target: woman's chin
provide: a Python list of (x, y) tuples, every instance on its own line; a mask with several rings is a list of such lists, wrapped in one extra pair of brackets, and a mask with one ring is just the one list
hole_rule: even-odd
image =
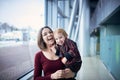
[(48, 44), (54, 44), (54, 40), (52, 40), (48, 42), (50, 43)]
[(59, 43), (59, 45), (63, 45), (63, 43)]

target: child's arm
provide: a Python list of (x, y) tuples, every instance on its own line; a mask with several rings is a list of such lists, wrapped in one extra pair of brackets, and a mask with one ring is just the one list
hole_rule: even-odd
[(69, 39), (66, 39), (65, 44), (60, 48), (62, 52), (63, 50), (63, 56), (66, 57), (67, 61), (70, 62), (80, 61), (81, 59), (81, 57), (79, 51), (75, 42)]
[(70, 45), (68, 46), (69, 48), (68, 54), (74, 58), (70, 61), (68, 60), (70, 63), (68, 67), (69, 68), (74, 72), (78, 72), (78, 71), (81, 67), (82, 62), (80, 54), (76, 43), (71, 40), (70, 39), (67, 43), (67, 45)]
[(74, 41), (70, 40), (69, 40), (67, 44), (68, 45), (69, 44), (68, 48), (69, 46), (69, 52), (68, 50), (69, 55), (73, 57), (72, 61), (81, 61), (81, 58), (80, 53), (78, 49), (77, 45)]

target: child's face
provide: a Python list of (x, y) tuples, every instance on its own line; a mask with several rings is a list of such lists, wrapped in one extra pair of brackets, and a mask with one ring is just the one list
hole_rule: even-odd
[(54, 36), (55, 40), (58, 45), (63, 45), (65, 40), (65, 36), (61, 33), (58, 33), (54, 34)]

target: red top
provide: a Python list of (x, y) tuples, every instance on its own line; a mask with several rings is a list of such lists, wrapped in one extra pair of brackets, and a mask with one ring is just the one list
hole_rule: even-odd
[[(56, 60), (50, 60), (46, 58), (42, 52), (38, 52), (35, 57), (34, 70), (34, 80), (52, 80), (50, 76), (51, 76), (51, 73), (53, 73), (57, 71), (58, 70), (64, 69), (65, 66), (64, 65), (61, 61), (61, 58), (60, 58)], [(42, 69), (44, 73), (44, 76), (42, 76)]]

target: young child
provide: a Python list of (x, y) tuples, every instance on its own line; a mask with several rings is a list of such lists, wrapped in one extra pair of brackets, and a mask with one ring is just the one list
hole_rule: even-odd
[(54, 32), (54, 37), (57, 45), (56, 48), (57, 48), (59, 52), (58, 51), (56, 55), (60, 56), (58, 57), (63, 57), (62, 60), (63, 63), (65, 64), (66, 68), (70, 68), (73, 72), (77, 73), (77, 72), (81, 67), (82, 62), (81, 57), (79, 51), (75, 42), (67, 38), (68, 36), (64, 29), (56, 29)]

